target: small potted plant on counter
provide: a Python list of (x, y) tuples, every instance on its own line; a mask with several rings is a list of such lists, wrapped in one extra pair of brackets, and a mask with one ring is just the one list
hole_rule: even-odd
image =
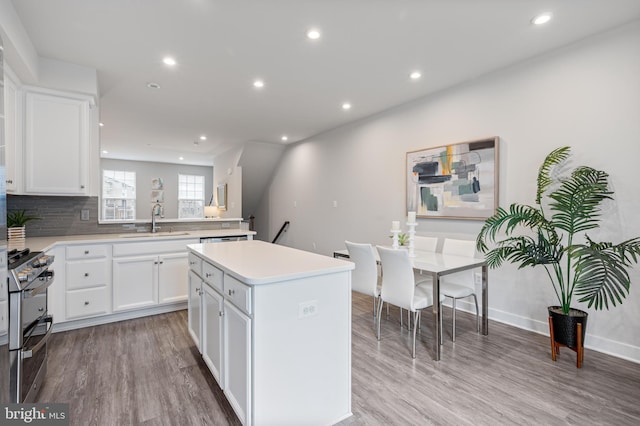
[(26, 224), (31, 221), (41, 219), (36, 216), (28, 215), (25, 210), (17, 210), (13, 211), (9, 211), (7, 215), (8, 241), (20, 240), (24, 241), (26, 234)]
[[(552, 355), (554, 361), (559, 349), (558, 344), (564, 345), (578, 352), (578, 369), (582, 362), (587, 313), (572, 306), (573, 297), (597, 309), (614, 307), (628, 295), (630, 286), (629, 267), (638, 262), (640, 255), (640, 237), (631, 238), (619, 243), (593, 241), (586, 232), (600, 227), (601, 203), (605, 200), (613, 200), (613, 194), (608, 185), (609, 174), (583, 165), (574, 169), (569, 173), (564, 167), (571, 151), (569, 147), (562, 147), (553, 151), (546, 157), (539, 170), (535, 206), (513, 203), (508, 210), (499, 207), (496, 214), (486, 220), (477, 238), (477, 249), (485, 254), (488, 267), (497, 268), (505, 261), (518, 264), (520, 268), (542, 266), (557, 296), (559, 306), (548, 306)], [(489, 251), (487, 243), (493, 243), (497, 246)], [(503, 229), (506, 239), (497, 236)], [(578, 337), (578, 322), (582, 331)]]

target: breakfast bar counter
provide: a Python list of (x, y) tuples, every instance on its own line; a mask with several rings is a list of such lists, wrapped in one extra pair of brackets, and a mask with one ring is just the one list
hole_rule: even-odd
[(355, 266), (350, 262), (261, 241), (240, 241), (221, 244), (189, 244), (189, 331), (205, 362), (243, 424), (334, 424), (351, 415), (351, 271)]

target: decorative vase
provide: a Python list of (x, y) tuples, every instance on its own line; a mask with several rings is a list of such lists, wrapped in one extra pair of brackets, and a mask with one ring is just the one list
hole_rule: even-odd
[(24, 225), (19, 227), (11, 227), (7, 228), (8, 244), (8, 249), (24, 249), (25, 247), (26, 229)]
[(577, 348), (577, 325), (578, 323), (582, 324), (582, 332), (581, 341), (583, 346), (586, 332), (588, 313), (584, 311), (572, 308), (570, 308), (569, 314), (563, 314), (561, 306), (549, 306), (548, 309), (549, 315), (552, 319), (553, 327), (553, 332), (555, 341), (564, 345), (570, 348)]
[(17, 240), (21, 239), (24, 240), (26, 236), (26, 227), (24, 226), (21, 226), (17, 227), (12, 227), (8, 228), (8, 240)]

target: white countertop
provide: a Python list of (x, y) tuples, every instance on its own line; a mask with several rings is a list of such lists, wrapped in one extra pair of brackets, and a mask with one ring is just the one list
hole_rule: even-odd
[(352, 270), (356, 266), (351, 262), (275, 244), (256, 240), (249, 241), (227, 242), (223, 244), (209, 243), (187, 245), (188, 249), (246, 284), (253, 285), (270, 283)]
[(159, 239), (179, 239), (210, 238), (245, 235), (256, 235), (256, 231), (241, 230), (243, 229), (234, 229), (198, 230), (185, 231), (159, 232), (154, 235), (147, 233), (135, 233), (135, 232), (116, 234), (101, 234), (79, 235), (40, 237), (27, 238), (24, 245), (34, 251), (45, 251), (52, 248), (55, 244), (76, 243), (109, 243), (151, 241), (155, 241)]

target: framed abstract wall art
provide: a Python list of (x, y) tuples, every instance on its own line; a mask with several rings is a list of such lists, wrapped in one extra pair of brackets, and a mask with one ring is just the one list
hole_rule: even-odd
[(498, 136), (490, 138), (453, 144), (409, 152), (406, 158), (406, 183), (407, 211), (416, 211), (419, 218), (438, 218), (483, 220), (494, 214), (498, 205)]

